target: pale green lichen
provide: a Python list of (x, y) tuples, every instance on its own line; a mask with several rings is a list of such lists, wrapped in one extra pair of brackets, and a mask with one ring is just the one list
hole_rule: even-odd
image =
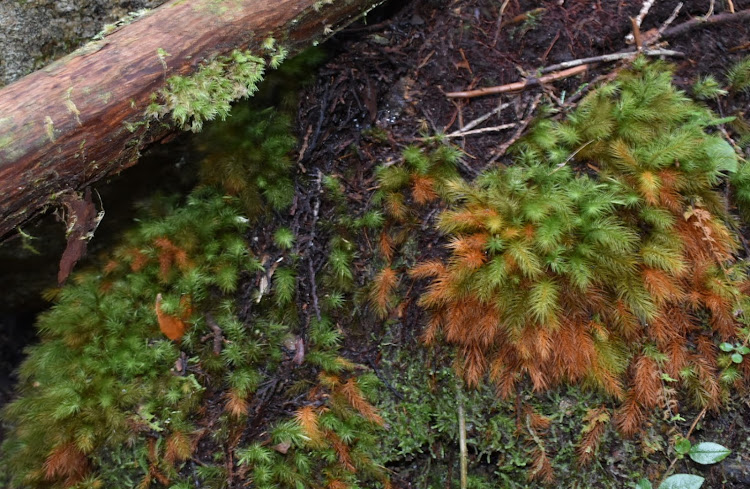
[(165, 74), (168, 69), (168, 66), (166, 62), (166, 58), (172, 56), (167, 51), (162, 48), (158, 48), (157, 51), (157, 56), (165, 72)]
[(175, 75), (169, 78), (165, 87), (152, 95), (152, 102), (146, 110), (146, 115), (157, 119), (169, 113), (179, 128), (196, 132), (202, 129), (204, 122), (216, 119), (224, 120), (229, 114), (232, 102), (252, 95), (257, 89), (257, 85), (262, 79), (267, 65), (273, 69), (278, 68), (287, 55), (287, 50), (282, 46), (277, 46), (274, 38), (267, 38), (262, 45), (268, 53), (268, 60), (253, 54), (250, 50), (245, 51), (235, 50), (229, 55), (216, 58), (201, 67), (197, 72), (190, 76)]
[(112, 24), (106, 24), (99, 33), (98, 33), (91, 39), (95, 40), (99, 40), (113, 33), (122, 27), (129, 24), (143, 16), (150, 11), (148, 9), (141, 9), (141, 10), (130, 12), (128, 14)]
[(45, 128), (46, 134), (50, 141), (54, 143), (55, 142), (54, 129), (54, 123), (50, 116), (46, 116), (45, 119)]
[(317, 13), (321, 10), (323, 6), (333, 4), (333, 0), (320, 0), (313, 4), (313, 8)]
[(73, 114), (75, 118), (78, 125), (80, 126), (81, 124), (80, 116), (80, 112), (75, 104), (72, 99), (73, 86), (66, 91), (66, 96), (64, 102), (69, 112)]

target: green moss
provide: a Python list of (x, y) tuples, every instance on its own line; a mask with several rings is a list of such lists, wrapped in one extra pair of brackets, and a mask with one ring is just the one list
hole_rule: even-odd
[[(402, 162), (379, 167), (377, 200), (390, 220), (385, 223), (389, 240), (383, 255), (388, 264), (403, 264), (426, 253), (408, 239), (421, 225), (417, 212), (434, 202), (448, 208), (439, 215), (437, 228), (445, 237), (448, 258), (430, 256), (411, 270), (412, 279), (428, 279), (419, 304), (431, 313), (424, 336), (432, 345), (445, 342), (457, 348), (457, 372), (480, 394), (492, 383), (502, 397), (511, 398), (530, 384), (536, 392), (553, 394), (568, 383), (595, 391), (600, 403), (609, 396), (620, 408), (600, 414), (608, 427), (596, 437), (613, 436), (615, 426), (624, 434), (643, 433), (646, 448), (667, 443), (644, 423), (648, 413), (661, 407), (664, 399), (689, 399), (699, 407), (716, 406), (726, 398), (738, 376), (702, 368), (702, 363), (728, 362), (713, 350), (695, 345), (716, 345), (721, 337), (738, 337), (741, 327), (733, 312), (742, 309), (748, 298), (741, 292), (744, 266), (733, 261), (737, 246), (718, 184), (739, 167), (733, 148), (711, 130), (722, 121), (674, 87), (667, 67), (638, 60), (614, 82), (590, 93), (563, 122), (540, 118), (513, 149), (514, 165), (487, 170), (471, 182), (457, 177), (454, 168), (461, 154), (436, 142), (404, 149)], [(525, 452), (530, 478), (546, 481), (554, 471), (572, 474), (577, 441), (561, 446), (550, 441), (557, 431), (526, 426), (527, 411), (549, 409), (536, 398), (521, 397), (514, 430), (525, 440), (524, 446), (497, 448), (495, 457), (514, 457)], [(444, 386), (434, 402), (421, 386), (430, 381), (423, 379), (407, 383), (423, 397), (408, 402), (415, 415), (418, 436), (393, 449), (406, 458), (436, 444), (432, 428), (441, 424), (434, 417), (447, 405), (446, 416), (456, 417), (451, 385)], [(571, 422), (582, 432), (581, 442), (595, 450), (596, 444), (582, 436), (592, 429), (591, 420)], [(746, 169), (741, 165), (734, 178), (741, 199), (747, 182)], [(649, 383), (648, 379), (671, 378), (675, 384)], [(519, 476), (510, 474), (504, 484), (519, 483)], [(387, 407), (386, 413), (398, 413), (398, 407)], [(394, 369), (409, 372), (405, 364)]]
[[(181, 206), (178, 199), (156, 201), (99, 269), (77, 274), (73, 284), (58, 291), (56, 306), (38, 322), (42, 338), (23, 364), (18, 398), (3, 413), (9, 430), (2, 449), (14, 485), (28, 487), (129, 487), (159, 485), (190, 487), (197, 478), (202, 487), (226, 487), (228, 455), (236, 462), (232, 468), (246, 475), (258, 487), (314, 488), (337, 483), (373, 488), (386, 481), (386, 473), (373, 461), (380, 418), (367, 400), (376, 388), (376, 379), (340, 356), (341, 334), (332, 318), (346, 299), (340, 291), (326, 291), (317, 317), (303, 331), (297, 305), (299, 261), (291, 249), (296, 239), (288, 227), (270, 231), (277, 241), (252, 246), (277, 246), (281, 256), (272, 263), (262, 255), (258, 259), (245, 239), (250, 221), (247, 211), (247, 192), (255, 192), (257, 207), (284, 207), (292, 196), (288, 153), (295, 144), (286, 115), (247, 106), (236, 111), (236, 138), (206, 159), (202, 185)], [(253, 300), (252, 314), (238, 317), (235, 295)], [(263, 433), (248, 429), (259, 409), (264, 410)], [(224, 195), (234, 176), (241, 188), (236, 197)], [(224, 131), (205, 133), (215, 144)], [(230, 160), (221, 172), (208, 166)], [(249, 430), (239, 443), (236, 434)], [(200, 465), (193, 473), (192, 456)]]
[[(168, 79), (165, 87), (152, 95), (152, 102), (147, 109), (146, 115), (157, 119), (169, 114), (179, 128), (199, 132), (205, 122), (216, 119), (225, 120), (231, 109), (232, 102), (251, 96), (257, 91), (259, 82), (263, 79), (266, 66), (276, 70), (286, 58), (287, 52), (283, 46), (276, 46), (272, 39), (263, 44), (268, 52), (268, 60), (248, 50), (234, 50), (230, 55), (218, 57), (202, 65), (196, 72), (189, 76), (174, 75)], [(161, 50), (156, 54), (163, 64), (166, 53)]]

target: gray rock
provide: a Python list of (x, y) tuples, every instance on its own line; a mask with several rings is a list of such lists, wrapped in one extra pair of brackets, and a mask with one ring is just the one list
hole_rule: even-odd
[(73, 51), (99, 32), (106, 24), (115, 22), (132, 11), (154, 8), (167, 0), (0, 0), (0, 87), (12, 82), (60, 57)]

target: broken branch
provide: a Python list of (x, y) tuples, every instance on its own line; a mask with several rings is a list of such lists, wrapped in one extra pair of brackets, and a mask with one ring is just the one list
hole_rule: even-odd
[(580, 74), (584, 72), (588, 69), (588, 65), (581, 65), (572, 68), (537, 78), (531, 78), (521, 81), (499, 86), (489, 87), (466, 91), (453, 92), (445, 93), (448, 98), (473, 98), (487, 95), (511, 92), (521, 91), (527, 88), (562, 79)]

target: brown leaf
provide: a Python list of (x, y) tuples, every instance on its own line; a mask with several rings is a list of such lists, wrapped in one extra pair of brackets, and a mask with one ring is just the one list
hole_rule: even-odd
[(91, 238), (101, 219), (93, 202), (90, 188), (86, 188), (83, 195), (74, 192), (64, 193), (60, 200), (65, 209), (65, 218), (67, 243), (66, 248), (61, 257), (58, 274), (58, 284), (62, 285), (67, 279), (78, 260), (85, 255), (88, 242)]
[(286, 454), (291, 446), (291, 442), (287, 440), (278, 444), (273, 446), (272, 448), (278, 452), (282, 454)]
[(180, 340), (184, 334), (187, 327), (183, 320), (177, 317), (169, 315), (163, 312), (161, 307), (162, 296), (160, 292), (157, 296), (155, 304), (155, 309), (160, 329), (170, 340)]

